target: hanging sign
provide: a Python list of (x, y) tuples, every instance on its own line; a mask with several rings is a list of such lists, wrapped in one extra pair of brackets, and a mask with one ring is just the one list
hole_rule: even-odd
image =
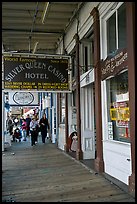
[(117, 74), (121, 71), (125, 69), (127, 69), (127, 51), (125, 47), (124, 49), (120, 49), (116, 50), (113, 54), (109, 55), (105, 60), (101, 62), (101, 68), (102, 66), (101, 73), (101, 79), (103, 80), (108, 78), (109, 77), (115, 76)]
[(68, 69), (69, 71), (69, 62), (70, 58), (69, 57), (63, 58), (59, 57), (53, 58), (54, 57), (46, 58), (37, 58), (9, 56), (5, 56), (3, 57), (4, 65), (4, 89), (16, 90), (27, 90), (48, 91), (70, 91), (69, 82)]

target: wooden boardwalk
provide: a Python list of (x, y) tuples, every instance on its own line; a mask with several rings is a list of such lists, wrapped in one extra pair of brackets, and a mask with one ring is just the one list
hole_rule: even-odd
[(37, 145), (31, 148), (29, 138), (27, 142), (16, 143), (12, 143), (12, 146), (3, 152), (2, 159), (2, 201), (6, 202), (11, 199), (16, 202), (135, 202), (135, 200), (132, 196), (120, 189), (102, 176), (94, 171), (84, 167), (82, 163), (76, 160), (61, 150), (57, 148), (55, 144), (47, 143), (42, 145), (41, 140)]

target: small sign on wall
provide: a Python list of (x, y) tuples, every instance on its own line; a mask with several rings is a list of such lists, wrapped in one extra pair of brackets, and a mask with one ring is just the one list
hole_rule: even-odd
[(20, 106), (18, 105), (24, 106), (33, 105), (38, 106), (38, 93), (34, 92), (9, 92), (9, 104), (11, 105), (15, 105), (13, 106), (17, 105)]

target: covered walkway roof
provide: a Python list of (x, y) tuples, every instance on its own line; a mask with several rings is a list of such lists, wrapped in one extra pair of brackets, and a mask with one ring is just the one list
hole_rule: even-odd
[(70, 23), (72, 23), (80, 9), (83, 6), (84, 2), (2, 2), (2, 36), (3, 52), (13, 52), (43, 54), (54, 54), (60, 40), (69, 27)]

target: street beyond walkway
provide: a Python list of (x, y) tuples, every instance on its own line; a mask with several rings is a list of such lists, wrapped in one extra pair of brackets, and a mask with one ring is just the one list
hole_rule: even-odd
[(44, 144), (41, 143), (41, 137), (39, 143), (35, 146), (32, 147), (30, 144), (30, 137), (27, 142), (16, 142), (11, 144), (13, 145), (3, 152), (2, 159), (2, 202), (10, 202), (11, 199), (13, 203), (14, 202), (135, 202), (133, 197), (116, 186), (102, 176), (94, 171), (87, 168), (80, 162), (76, 160), (63, 151), (57, 148), (56, 144), (54, 144), (47, 142)]

